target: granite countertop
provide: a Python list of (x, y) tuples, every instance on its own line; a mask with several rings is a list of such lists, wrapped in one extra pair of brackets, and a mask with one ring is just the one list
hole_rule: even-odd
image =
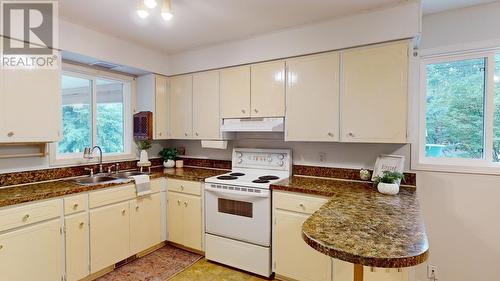
[(416, 187), (401, 187), (400, 193), (395, 196), (381, 194), (367, 182), (351, 181), (295, 176), (272, 185), (272, 190), (279, 190), (319, 195), (331, 197), (330, 200), (304, 222), (302, 235), (305, 242), (318, 251), (335, 258), (356, 264), (387, 268), (397, 268), (414, 266), (425, 261), (428, 256), (428, 242), (416, 194)]
[[(80, 185), (69, 180), (65, 179), (55, 181), (38, 183), (2, 188), (0, 188), (0, 207), (2, 207), (34, 201), (53, 198), (62, 196), (112, 187), (130, 182), (130, 179), (119, 180), (109, 183), (94, 185)], [(174, 169), (153, 168), (150, 175), (151, 179), (164, 177), (182, 179), (192, 181), (202, 181), (206, 178), (222, 174), (227, 172), (227, 170), (221, 170), (201, 168), (197, 168), (185, 167), (186, 168)]]

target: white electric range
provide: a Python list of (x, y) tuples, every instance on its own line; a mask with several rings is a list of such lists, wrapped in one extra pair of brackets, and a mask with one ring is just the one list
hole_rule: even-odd
[(291, 151), (287, 149), (258, 149), (234, 148), (232, 158), (232, 171), (223, 175), (205, 179), (205, 251), (207, 259), (221, 263), (267, 277), (271, 275), (271, 192), (269, 188), (271, 184), (287, 178), (291, 175), (292, 160)]

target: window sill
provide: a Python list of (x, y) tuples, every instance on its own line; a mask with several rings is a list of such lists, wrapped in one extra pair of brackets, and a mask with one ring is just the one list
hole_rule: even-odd
[[(95, 157), (92, 159), (84, 159), (82, 155), (81, 157), (77, 158), (63, 158), (53, 159), (56, 157), (50, 157), (50, 167), (56, 167), (71, 166), (80, 165), (99, 164), (99, 158)], [(121, 161), (133, 161), (139, 159), (133, 154), (118, 154), (120, 155), (115, 155), (103, 156), (102, 163), (107, 163)]]
[(431, 163), (433, 164), (425, 163), (412, 163), (411, 170), (415, 171), (436, 172), (452, 173), (469, 174), (495, 175), (500, 175), (500, 163), (496, 164), (492, 164), (487, 166), (481, 165), (482, 166), (476, 165), (459, 165), (445, 164), (441, 164)]

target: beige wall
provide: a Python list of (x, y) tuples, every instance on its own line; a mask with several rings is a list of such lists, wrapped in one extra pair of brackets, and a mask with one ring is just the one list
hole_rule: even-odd
[[(439, 281), (489, 281), (500, 280), (500, 267), (496, 264), (500, 259), (500, 206), (499, 202), (500, 194), (500, 176), (495, 176), (426, 172), (418, 172), (417, 176), (419, 200), (424, 213), (425, 223), (430, 244), (430, 254), (429, 263), (438, 266)], [(426, 280), (426, 267), (419, 267), (417, 271), (417, 280)]]
[[(419, 199), (423, 211), (428, 236), (430, 243), (430, 257), (428, 263), (438, 266), (438, 281), (489, 281), (500, 280), (500, 267), (496, 264), (500, 259), (500, 176), (456, 173), (424, 172), (417, 172), (417, 178)], [(430, 15), (423, 18), (422, 53), (435, 53), (473, 49), (477, 48), (500, 47), (500, 9), (500, 2)], [(417, 280), (423, 281), (428, 280), (426, 276), (426, 266), (417, 269)]]

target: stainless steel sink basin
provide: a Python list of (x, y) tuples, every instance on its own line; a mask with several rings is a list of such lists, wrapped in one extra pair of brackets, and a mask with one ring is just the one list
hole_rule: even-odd
[(73, 181), (78, 184), (84, 185), (88, 185), (101, 184), (110, 182), (118, 180), (117, 179), (117, 178), (109, 176), (91, 176), (93, 177), (89, 177), (74, 179)]
[(137, 171), (129, 171), (127, 172), (122, 172), (115, 174), (113, 174), (113, 177), (115, 177), (123, 179), (129, 178), (130, 176), (143, 175), (147, 174), (148, 173)]

